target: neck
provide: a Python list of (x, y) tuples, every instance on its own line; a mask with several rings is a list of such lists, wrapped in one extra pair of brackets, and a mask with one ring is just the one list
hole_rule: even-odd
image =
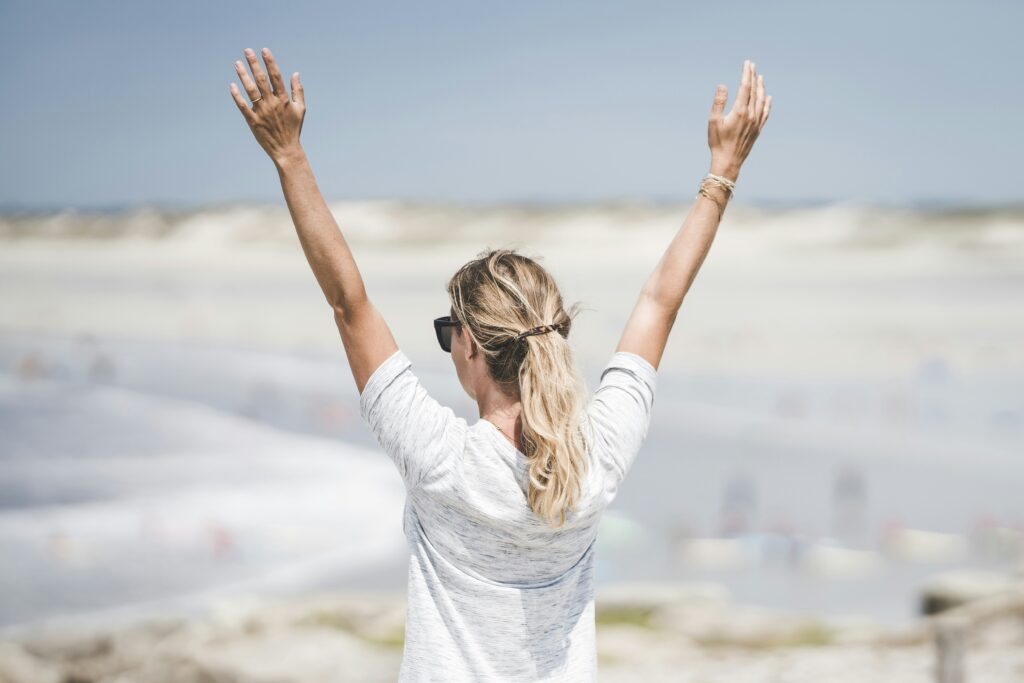
[(481, 403), (479, 406), (480, 417), (499, 424), (518, 425), (521, 421), (521, 402), (515, 402), (491, 407), (486, 407)]
[(480, 417), (495, 425), (505, 436), (517, 446), (521, 441), (522, 428), (521, 415), (521, 402), (501, 394), (495, 396), (484, 396), (478, 403)]

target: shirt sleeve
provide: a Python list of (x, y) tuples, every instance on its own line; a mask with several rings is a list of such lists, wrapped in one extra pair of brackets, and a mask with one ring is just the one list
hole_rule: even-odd
[(372, 373), (360, 396), (360, 411), (362, 417), (372, 430), (378, 442), (398, 468), (408, 490), (425, 485), (442, 473), (452, 458), (458, 457), (464, 446), (467, 433), (467, 422), (456, 416), (453, 410), (440, 404), (428, 394), (413, 371), (411, 362), (401, 350), (397, 350)]
[(652, 414), (656, 384), (657, 371), (646, 359), (630, 352), (620, 351), (614, 353), (610, 361), (602, 372), (599, 385), (588, 406), (588, 413), (596, 439), (595, 449), (600, 463), (611, 479), (611, 483), (615, 489), (629, 471), (648, 432)]

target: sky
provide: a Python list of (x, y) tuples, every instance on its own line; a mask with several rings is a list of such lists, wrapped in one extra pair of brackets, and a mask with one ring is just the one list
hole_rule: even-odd
[(709, 166), (707, 120), (716, 84), (727, 84), (731, 107), (744, 58), (754, 59), (773, 100), (771, 116), (738, 178), (735, 203), (1020, 204), (1024, 101), (1018, 45), (1024, 2), (596, 2), (189, 2), (0, 2), (0, 41), (5, 57), (2, 80), (8, 105), (0, 110), (0, 209), (116, 208), (148, 204), (188, 207), (238, 202), (283, 203), (277, 171), (251, 134), (228, 92), (244, 48), (271, 47), (286, 77), (300, 71), (308, 105), (301, 140), (327, 201), (379, 199), (476, 203), (628, 201), (689, 202)]

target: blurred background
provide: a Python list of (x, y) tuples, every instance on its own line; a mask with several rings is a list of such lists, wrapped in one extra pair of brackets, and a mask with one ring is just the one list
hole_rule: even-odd
[(774, 101), (771, 116), (744, 169), (712, 249), (679, 315), (661, 367), (649, 440), (603, 523), (596, 565), (598, 587), (686, 586), (776, 614), (907, 629), (927, 610), (926, 588), (945, 575), (983, 592), (1024, 563), (1024, 199), (1020, 186), (1022, 92), (1013, 45), (1024, 11), (1014, 2), (809, 3), (249, 3), (3, 2), (0, 17), (8, 105), (0, 110), (0, 628), (108, 623), (138, 614), (187, 614), (261, 597), (404, 594), (407, 560), (401, 525), (403, 484), (359, 417), (357, 395), (332, 316), (299, 247), (273, 165), (253, 138), (227, 91), (244, 48), (271, 47), (286, 77), (299, 70), (309, 107), (301, 137), (322, 191), (352, 248), (368, 288), (429, 392), (473, 423), (479, 416), (434, 337), (431, 320), (449, 309), (444, 283), (460, 265), (488, 247), (516, 246), (551, 269), (568, 301), (585, 303), (571, 339), (591, 390), (611, 356), (640, 287), (683, 221), (709, 163), (705, 128), (715, 86), (727, 84), (731, 108), (744, 58), (754, 60)]

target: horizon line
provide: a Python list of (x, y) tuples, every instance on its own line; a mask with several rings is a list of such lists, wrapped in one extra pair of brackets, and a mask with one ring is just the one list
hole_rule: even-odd
[[(465, 199), (378, 197), (350, 197), (326, 200), (328, 205), (344, 203), (393, 204), (482, 208), (564, 208), (592, 206), (682, 206), (690, 204), (695, 200), (654, 196), (645, 198), (626, 197), (593, 198), (587, 199), (526, 197), (522, 198), (475, 200)], [(276, 206), (287, 208), (284, 200), (243, 199), (194, 202), (179, 200), (160, 200), (84, 203), (0, 202), (0, 215), (51, 215), (63, 213), (100, 214), (121, 214), (135, 211), (152, 210), (164, 212), (194, 212), (246, 206)], [(763, 198), (743, 201), (739, 205), (745, 208), (782, 209), (824, 208), (838, 206), (884, 209), (906, 209), (920, 211), (1024, 210), (1024, 200), (982, 200), (959, 198), (918, 197), (903, 200), (889, 201), (829, 198), (767, 199)]]

